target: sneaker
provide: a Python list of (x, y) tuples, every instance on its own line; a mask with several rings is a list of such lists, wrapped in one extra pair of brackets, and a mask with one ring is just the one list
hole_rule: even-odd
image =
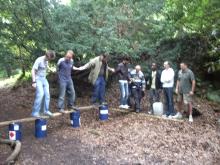
[(70, 106), (69, 108), (68, 106), (68, 110), (75, 110), (75, 107), (74, 106)]
[(182, 114), (180, 112), (176, 112), (178, 113), (174, 116), (173, 115), (173, 119), (182, 119)]
[(65, 113), (65, 110), (63, 109), (59, 109), (60, 114), (61, 113)]
[(170, 115), (169, 114), (168, 119), (173, 119), (173, 117), (174, 116)]
[(129, 109), (130, 107), (128, 105), (124, 105), (124, 109)]
[(169, 117), (165, 114), (161, 116), (163, 117), (161, 118), (167, 118)]
[(136, 113), (139, 113), (140, 111), (140, 109), (136, 109)]
[(36, 114), (31, 114), (31, 116), (36, 118), (40, 118), (40, 114), (38, 113), (34, 113)]
[(50, 117), (53, 117), (53, 113), (52, 113), (49, 111), (45, 111), (45, 113), (44, 114)]
[(193, 118), (192, 115), (189, 115), (189, 122), (193, 122)]
[(120, 105), (119, 108), (124, 108), (124, 105)]

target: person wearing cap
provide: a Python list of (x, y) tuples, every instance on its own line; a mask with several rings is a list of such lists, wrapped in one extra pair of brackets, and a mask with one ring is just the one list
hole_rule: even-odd
[(129, 78), (131, 85), (131, 91), (133, 98), (134, 96), (135, 106), (135, 110), (138, 114), (140, 111), (140, 105), (143, 93), (144, 93), (145, 89), (145, 84), (146, 86), (145, 79), (143, 72), (141, 71), (141, 67), (140, 65), (136, 65), (135, 69), (131, 71), (130, 75), (129, 73)]
[(49, 109), (50, 99), (49, 84), (46, 78), (46, 74), (48, 66), (49, 61), (53, 60), (55, 57), (55, 52), (51, 50), (47, 50), (49, 51), (46, 51), (45, 55), (37, 58), (35, 61), (34, 65), (33, 65), (31, 73), (32, 73), (32, 87), (36, 89), (36, 91), (34, 103), (31, 116), (36, 117), (40, 117), (40, 112), (42, 106), (44, 110), (45, 111), (43, 111), (45, 115), (52, 116), (53, 116)]
[(59, 91), (58, 104), (58, 108), (59, 112), (64, 113), (64, 109), (65, 105), (64, 102), (65, 98), (65, 94), (67, 94), (67, 103), (68, 109), (73, 109), (73, 108), (75, 101), (75, 91), (74, 86), (71, 75), (72, 69), (77, 70), (79, 69), (74, 66), (74, 62), (73, 59), (75, 55), (73, 51), (72, 50), (68, 50), (65, 55), (64, 57), (59, 59), (57, 64), (57, 68), (59, 83)]
[(174, 79), (174, 75), (175, 75), (174, 71), (171, 67), (169, 62), (167, 61), (165, 61), (164, 64), (164, 70), (162, 72), (161, 77), (161, 81), (163, 85), (162, 85), (163, 87), (165, 100), (166, 108), (165, 116), (164, 114), (163, 117), (167, 117), (171, 118), (175, 115), (173, 99), (173, 93)]
[(108, 60), (108, 54), (104, 53), (92, 59), (86, 64), (83, 66), (79, 67), (79, 70), (83, 70), (90, 69), (90, 73), (88, 78), (90, 83), (92, 83), (94, 87), (94, 90), (92, 96), (92, 104), (104, 104), (105, 102), (105, 93), (106, 83), (108, 79), (108, 77), (109, 71), (114, 72), (115, 72), (115, 69), (109, 67), (107, 62)]

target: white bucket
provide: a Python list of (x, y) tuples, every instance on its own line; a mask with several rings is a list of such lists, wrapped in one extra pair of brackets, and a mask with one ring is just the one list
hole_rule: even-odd
[(163, 115), (163, 106), (162, 102), (157, 102), (153, 103), (153, 111), (154, 115), (161, 116)]

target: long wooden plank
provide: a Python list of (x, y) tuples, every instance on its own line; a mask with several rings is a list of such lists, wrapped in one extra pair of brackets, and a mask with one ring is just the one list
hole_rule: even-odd
[[(45, 119), (53, 118), (61, 116), (65, 114), (69, 114), (75, 111), (76, 110), (78, 110), (82, 111), (89, 110), (96, 108), (96, 107), (92, 105), (92, 106), (76, 107), (74, 107), (75, 110), (66, 111), (64, 111), (64, 113), (57, 112), (53, 113), (53, 116), (52, 117), (46, 116), (40, 116), (40, 118)], [(18, 122), (21, 123), (34, 121), (38, 118), (34, 117), (29, 117), (27, 118), (19, 119), (6, 121), (2, 122), (0, 122), (0, 127), (2, 126), (6, 126), (10, 124), (10, 123), (14, 123)]]
[(145, 113), (137, 113), (134, 111), (130, 109), (126, 110), (124, 110), (116, 108), (111, 108), (108, 110), (112, 111), (126, 113), (134, 113), (145, 116), (152, 118), (155, 118), (163, 120), (169, 120), (174, 121), (181, 122), (185, 121), (182, 119), (175, 119), (165, 118), (161, 116), (152, 115)]

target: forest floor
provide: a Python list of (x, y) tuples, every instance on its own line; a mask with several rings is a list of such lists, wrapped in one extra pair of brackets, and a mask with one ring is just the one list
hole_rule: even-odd
[[(81, 114), (81, 124), (80, 128), (72, 128), (70, 125), (69, 114), (55, 119), (48, 120), (48, 137), (41, 139), (34, 138), (34, 123), (23, 123), (22, 128), (22, 150), (15, 164), (40, 165), (51, 164), (55, 165), (90, 164), (200, 164), (217, 165), (220, 161), (220, 126), (217, 121), (220, 117), (219, 111), (220, 106), (200, 98), (195, 98), (194, 106), (203, 114), (195, 118), (193, 123), (189, 123), (187, 119), (182, 122), (153, 118), (146, 114), (148, 101), (146, 97), (142, 102), (143, 106), (143, 112), (138, 114), (134, 113), (123, 113), (110, 111), (109, 121), (102, 121), (98, 120), (98, 111), (94, 110), (83, 112)], [(34, 98), (34, 91), (30, 85), (26, 84), (15, 88), (0, 88), (0, 122), (13, 119), (24, 118), (30, 116), (32, 106)], [(76, 90), (83, 89), (84, 92), (78, 94), (77, 101), (77, 106), (83, 106), (90, 105), (90, 97), (92, 88), (87, 86), (75, 84)], [(109, 109), (118, 107), (118, 103), (119, 93), (117, 83), (115, 83), (108, 89), (106, 98), (109, 105)], [(57, 85), (51, 85), (51, 111), (56, 113), (57, 93), (55, 89)], [(0, 145), (0, 162), (2, 162), (11, 152), (8, 146)], [(0, 127), (0, 134), (7, 137), (8, 127)], [(49, 82), (53, 84), (57, 82)]]

